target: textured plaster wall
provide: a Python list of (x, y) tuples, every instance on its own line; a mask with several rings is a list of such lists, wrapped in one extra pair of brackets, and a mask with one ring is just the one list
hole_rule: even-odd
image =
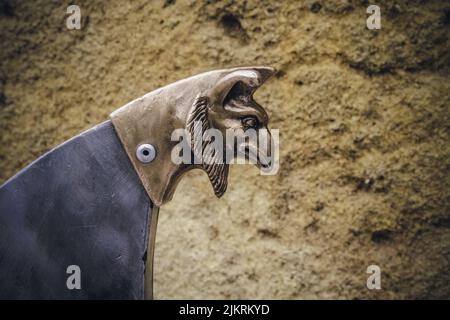
[[(3, 181), (44, 152), (83, 130), (106, 119), (111, 111), (160, 86), (193, 74), (215, 68), (266, 63), (277, 68), (278, 74), (255, 94), (256, 100), (266, 108), (271, 118), (271, 127), (281, 130), (281, 167), (277, 176), (260, 176), (256, 167), (232, 166), (227, 194), (221, 199), (215, 198), (205, 174), (199, 171), (190, 172), (180, 184), (172, 202), (161, 209), (155, 261), (155, 295), (157, 299), (180, 298), (450, 298), (450, 53), (449, 48), (450, 4), (444, 1), (137, 1), (74, 1), (82, 10), (82, 30), (67, 30), (65, 25), (67, 1), (10, 1), (0, 0), (0, 177)], [(381, 267), (383, 290), (371, 291), (366, 288), (366, 267), (372, 263)], [(366, 29), (366, 8), (371, 2), (381, 6), (382, 30)]]

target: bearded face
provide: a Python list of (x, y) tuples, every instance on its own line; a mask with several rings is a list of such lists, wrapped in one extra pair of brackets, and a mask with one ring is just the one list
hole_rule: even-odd
[[(193, 156), (202, 159), (201, 166), (208, 176), (217, 197), (221, 197), (226, 190), (230, 159), (228, 155), (249, 160), (261, 169), (269, 169), (272, 161), (266, 156), (271, 152), (272, 143), (270, 133), (267, 128), (268, 122), (268, 116), (264, 109), (253, 100), (253, 93), (272, 73), (272, 69), (263, 70), (241, 70), (224, 77), (214, 88), (211, 93), (205, 96), (199, 96), (194, 102), (188, 118), (186, 127), (191, 136)], [(211, 146), (215, 139), (224, 139), (219, 144), (222, 148), (221, 153)], [(202, 143), (194, 143), (197, 138)], [(215, 129), (215, 133), (221, 134), (213, 134), (211, 129)]]

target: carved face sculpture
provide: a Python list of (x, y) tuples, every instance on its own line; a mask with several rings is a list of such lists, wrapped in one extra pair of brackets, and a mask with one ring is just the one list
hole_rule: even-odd
[[(225, 191), (227, 186), (228, 164), (230, 159), (223, 157), (231, 154), (231, 158), (240, 157), (252, 160), (261, 170), (270, 169), (271, 161), (266, 155), (272, 155), (271, 149), (273, 145), (270, 133), (267, 131), (268, 116), (262, 107), (253, 100), (254, 91), (274, 74), (274, 69), (267, 67), (238, 67), (238, 68), (214, 70), (181, 80), (151, 92), (115, 111), (111, 116), (115, 128), (147, 192), (157, 207), (170, 200), (177, 184), (184, 173), (191, 169), (200, 168), (206, 171), (216, 194), (219, 198)], [(196, 127), (201, 129), (200, 143), (192, 146), (192, 154), (197, 158), (202, 159), (202, 163), (177, 164), (171, 159), (171, 155), (178, 142), (172, 139), (172, 133), (179, 129), (185, 129), (194, 137)], [(155, 148), (157, 157), (150, 163), (140, 163), (136, 158), (136, 151), (140, 144), (152, 144)], [(213, 153), (203, 152), (211, 147), (212, 137), (201, 136), (212, 128), (221, 134), (223, 152)], [(229, 129), (236, 136), (232, 141), (226, 140)], [(246, 139), (250, 132), (257, 135), (257, 139)], [(261, 146), (266, 146), (266, 152), (261, 152)]]
[[(239, 69), (226, 75), (220, 79), (207, 96), (201, 96), (196, 99), (188, 117), (187, 128), (193, 138), (195, 134), (195, 124), (200, 125), (204, 135), (200, 150), (193, 145), (194, 154), (199, 158), (203, 156), (202, 168), (206, 171), (213, 187), (216, 196), (221, 197), (226, 190), (229, 163), (231, 159), (227, 155), (252, 161), (262, 170), (269, 170), (272, 164), (271, 153), (272, 141), (270, 133), (267, 127), (268, 123), (268, 116), (265, 110), (253, 99), (253, 95), (257, 88), (274, 73), (274, 69), (261, 67), (252, 69)], [(222, 138), (223, 153), (214, 152), (212, 148), (208, 148), (211, 141)], [(207, 131), (215, 128), (220, 134), (211, 139)]]

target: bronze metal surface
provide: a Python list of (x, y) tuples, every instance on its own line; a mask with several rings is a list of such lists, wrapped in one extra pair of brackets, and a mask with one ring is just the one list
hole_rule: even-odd
[[(179, 81), (151, 92), (131, 102), (117, 110), (110, 115), (114, 126), (123, 145), (146, 191), (155, 205), (160, 206), (170, 200), (179, 181), (184, 173), (191, 169), (198, 168), (205, 170), (212, 184), (216, 195), (220, 197), (225, 191), (227, 183), (228, 165), (217, 167), (195, 164), (175, 164), (171, 159), (171, 152), (177, 142), (171, 141), (171, 134), (176, 129), (189, 127), (190, 120), (200, 118), (204, 123), (204, 127), (217, 129), (223, 132), (228, 128), (240, 127), (243, 119), (248, 116), (256, 117), (258, 121), (258, 128), (267, 128), (268, 117), (263, 108), (254, 101), (252, 96), (255, 90), (274, 74), (274, 69), (269, 67), (238, 67), (207, 72)], [(156, 158), (149, 163), (141, 163), (136, 156), (136, 149), (142, 144), (151, 144), (156, 150)]]

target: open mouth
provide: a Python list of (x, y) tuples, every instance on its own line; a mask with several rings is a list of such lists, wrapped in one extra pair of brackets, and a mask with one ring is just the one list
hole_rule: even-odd
[(266, 170), (270, 170), (272, 167), (272, 162), (270, 160), (266, 159), (263, 157), (259, 157), (258, 160), (257, 164), (258, 168)]
[(251, 148), (247, 146), (244, 149), (245, 158), (248, 159), (251, 164), (255, 164), (259, 169), (263, 169), (267, 170), (271, 168), (271, 160), (266, 158), (266, 157), (259, 155)]

